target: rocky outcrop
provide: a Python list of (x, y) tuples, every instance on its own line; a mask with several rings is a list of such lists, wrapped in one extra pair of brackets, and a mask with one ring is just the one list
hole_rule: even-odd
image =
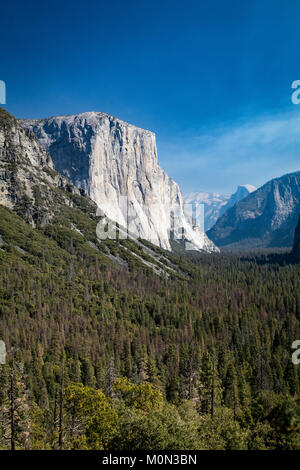
[(53, 218), (58, 204), (72, 205), (72, 200), (67, 195), (75, 195), (80, 193), (78, 189), (55, 171), (51, 158), (42, 147), (36, 137), (29, 129), (24, 130), (16, 119), (0, 107), (0, 204), (14, 210), (28, 222), (34, 225), (45, 225)]
[(208, 231), (208, 236), (219, 246), (234, 250), (279, 247), (289, 247), (293, 245), (294, 231), (298, 221), (300, 201), (300, 172), (295, 172), (270, 181), (260, 188), (250, 194), (231, 208), (220, 218), (212, 229)]
[(99, 112), (90, 112), (77, 115), (61, 116), (40, 120), (22, 120), (23, 127), (35, 134), (46, 151), (50, 153), (56, 170), (71, 180), (75, 185), (88, 193), (105, 215), (128, 229), (130, 233), (147, 240), (166, 249), (170, 249), (170, 234), (177, 239), (182, 237), (190, 242), (187, 247), (208, 251), (218, 250), (199, 227), (193, 226), (190, 217), (185, 213), (183, 197), (179, 187), (158, 164), (155, 135), (149, 131), (138, 128), (112, 116)]
[(236, 192), (230, 196), (228, 195), (222, 195), (218, 193), (195, 192), (191, 193), (185, 197), (186, 203), (190, 205), (195, 205), (204, 204), (204, 228), (206, 232), (213, 227), (217, 221), (225, 212), (239, 201), (245, 197), (250, 193), (257, 189), (253, 186), (248, 184), (238, 186)]

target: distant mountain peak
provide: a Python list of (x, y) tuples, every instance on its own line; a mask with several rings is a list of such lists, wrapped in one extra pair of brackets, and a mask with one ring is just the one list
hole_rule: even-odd
[(218, 192), (193, 192), (188, 194), (185, 198), (186, 203), (189, 204), (197, 203), (198, 204), (204, 204), (204, 216), (205, 232), (212, 228), (220, 217), (231, 207), (237, 202), (245, 197), (252, 192), (256, 190), (255, 186), (248, 184), (243, 185), (239, 185), (235, 193), (231, 195), (223, 195)]
[(254, 192), (257, 188), (255, 186), (248, 184), (243, 184), (245, 185), (240, 185), (239, 184), (238, 189), (241, 188), (245, 188), (249, 193)]

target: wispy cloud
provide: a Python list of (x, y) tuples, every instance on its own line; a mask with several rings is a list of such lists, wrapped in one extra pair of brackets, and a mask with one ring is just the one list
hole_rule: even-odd
[(290, 112), (272, 116), (263, 116), (249, 122), (243, 122), (207, 129), (179, 138), (170, 145), (165, 142), (161, 144), (161, 162), (172, 175), (176, 179), (182, 184), (185, 190), (209, 190), (232, 191), (237, 184), (249, 183), (259, 186), (271, 178), (293, 171), (300, 170), (300, 107)]

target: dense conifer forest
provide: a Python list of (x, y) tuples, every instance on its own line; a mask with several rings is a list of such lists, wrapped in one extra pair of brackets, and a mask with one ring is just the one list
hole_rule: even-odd
[[(128, 266), (120, 266), (103, 255), (109, 245), (116, 255), (131, 241), (105, 242), (97, 250), (76, 231), (57, 221), (50, 225), (34, 229), (9, 209), (0, 206), (0, 338), (5, 341), (8, 354), (6, 364), (0, 366), (0, 449), (7, 449), (259, 449), (300, 449), (300, 368), (291, 361), (293, 341), (300, 339), (300, 265), (292, 263), (286, 254), (237, 255), (163, 254), (178, 268), (168, 276), (155, 274), (136, 257), (128, 257)], [(73, 210), (77, 226), (81, 226), (80, 213)], [(60, 216), (66, 221), (70, 215), (67, 211)], [(90, 232), (95, 233), (91, 220)]]

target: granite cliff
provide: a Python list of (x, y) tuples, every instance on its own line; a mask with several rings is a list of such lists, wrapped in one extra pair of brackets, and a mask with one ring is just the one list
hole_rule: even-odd
[(106, 216), (120, 224), (137, 237), (147, 240), (163, 248), (170, 250), (170, 237), (188, 241), (188, 247), (208, 252), (219, 251), (199, 227), (193, 226), (192, 221), (185, 211), (183, 196), (179, 187), (158, 164), (157, 152), (155, 135), (151, 132), (132, 125), (112, 116), (99, 112), (88, 112), (76, 115), (60, 116), (39, 120), (26, 120), (20, 121), (23, 127), (36, 135), (45, 150), (50, 153), (56, 170), (72, 181), (77, 187), (86, 192)]

